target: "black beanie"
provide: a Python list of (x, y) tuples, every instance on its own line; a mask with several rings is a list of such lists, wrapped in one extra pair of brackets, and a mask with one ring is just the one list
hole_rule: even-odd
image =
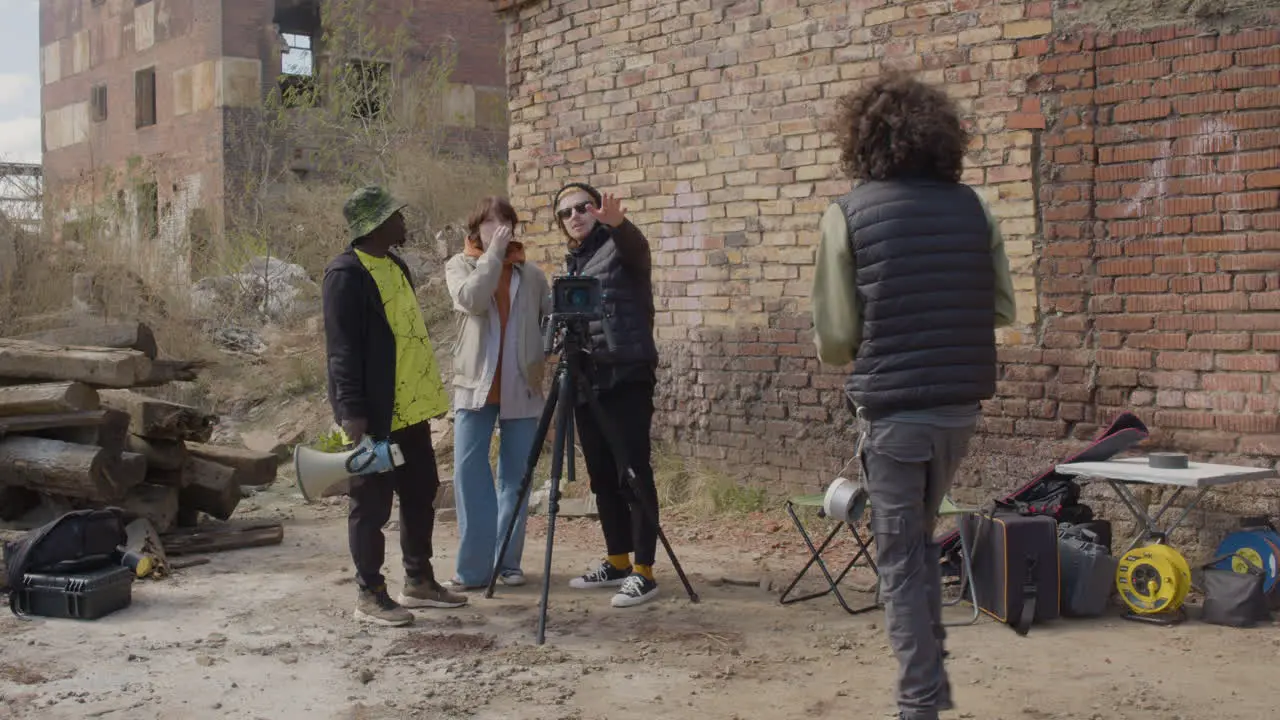
[(560, 199), (566, 191), (575, 189), (582, 190), (591, 196), (598, 208), (602, 206), (602, 195), (597, 189), (590, 185), (585, 183), (574, 182), (565, 185), (555, 193), (552, 204), (553, 214), (557, 225), (563, 234), (568, 236), (568, 233), (564, 226), (563, 220), (555, 213)]

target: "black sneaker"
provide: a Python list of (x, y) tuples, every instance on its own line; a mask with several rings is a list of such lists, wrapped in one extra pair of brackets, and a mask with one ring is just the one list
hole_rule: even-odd
[(656, 582), (638, 573), (632, 573), (623, 582), (617, 594), (612, 598), (611, 605), (616, 608), (630, 607), (642, 604), (656, 597), (658, 590)]
[(410, 625), (414, 620), (414, 614), (391, 599), (384, 584), (376, 589), (360, 589), (354, 615), (357, 620), (374, 624), (392, 627)]
[(623, 569), (617, 569), (605, 559), (596, 569), (570, 581), (570, 587), (577, 589), (585, 589), (615, 587), (620, 587), (631, 573), (631, 568)]

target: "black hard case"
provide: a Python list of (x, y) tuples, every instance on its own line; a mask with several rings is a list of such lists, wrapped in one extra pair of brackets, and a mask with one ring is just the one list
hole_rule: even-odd
[(970, 514), (962, 517), (973, 549), (972, 568), (980, 610), (1001, 622), (1010, 625), (1020, 634), (1026, 634), (1033, 623), (1053, 620), (1060, 617), (1061, 574), (1056, 520), (1047, 515), (1027, 516), (1012, 514)]
[(132, 584), (136, 576), (130, 569), (117, 565), (109, 565), (98, 569), (77, 574), (47, 574), (29, 573), (25, 575), (22, 586), (16, 589), (19, 612), (43, 617), (95, 620), (131, 605)]

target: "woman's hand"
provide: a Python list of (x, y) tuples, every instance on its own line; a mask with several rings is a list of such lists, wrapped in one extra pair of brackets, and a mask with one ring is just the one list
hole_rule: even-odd
[(589, 207), (589, 212), (601, 223), (611, 227), (616, 227), (622, 224), (626, 219), (619, 199), (610, 194), (604, 194), (600, 208)]
[(509, 226), (503, 225), (495, 230), (490, 240), (488, 249), (492, 249), (500, 257), (505, 255), (506, 249), (513, 237), (512, 231)]

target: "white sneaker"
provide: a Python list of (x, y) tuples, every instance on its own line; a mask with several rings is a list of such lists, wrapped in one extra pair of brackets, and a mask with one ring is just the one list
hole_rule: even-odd
[(624, 580), (618, 592), (612, 598), (611, 605), (616, 608), (632, 607), (643, 604), (655, 598), (658, 593), (658, 587), (655, 581), (649, 579), (638, 573), (633, 573)]

